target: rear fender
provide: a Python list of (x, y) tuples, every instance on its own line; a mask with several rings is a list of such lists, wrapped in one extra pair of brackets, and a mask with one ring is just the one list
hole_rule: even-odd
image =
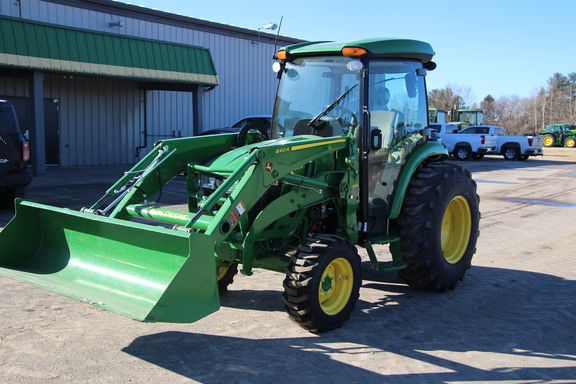
[(389, 215), (389, 219), (393, 219), (397, 218), (401, 210), (405, 195), (412, 176), (420, 164), (430, 161), (444, 161), (449, 157), (445, 146), (438, 142), (429, 142), (418, 148), (409, 158), (404, 166), (400, 175), (398, 181), (392, 202)]

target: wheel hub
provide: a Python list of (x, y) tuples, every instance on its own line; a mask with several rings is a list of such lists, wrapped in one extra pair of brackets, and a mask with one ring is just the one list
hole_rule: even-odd
[(331, 294), (334, 289), (334, 284), (333, 286), (334, 280), (329, 272), (323, 278), (322, 280), (320, 292), (324, 293), (327, 296)]
[(342, 311), (348, 302), (352, 291), (353, 283), (353, 269), (349, 262), (343, 258), (337, 258), (330, 263), (325, 269), (322, 275), (318, 289), (318, 299), (321, 307), (324, 312), (329, 315), (335, 315)]
[(466, 250), (469, 241), (472, 223), (470, 208), (466, 199), (462, 196), (456, 196), (448, 205), (443, 217), (441, 232), (441, 239), (442, 249), (445, 258), (448, 263), (453, 264), (457, 263), (463, 256)]

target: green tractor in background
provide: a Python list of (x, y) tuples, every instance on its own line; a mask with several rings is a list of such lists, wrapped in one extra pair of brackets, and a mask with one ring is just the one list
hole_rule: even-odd
[(429, 123), (446, 123), (447, 121), (447, 113), (445, 110), (441, 109), (433, 108), (429, 108), (428, 111), (428, 119)]
[(450, 116), (450, 120), (451, 124), (457, 125), (459, 131), (470, 126), (475, 125), (483, 125), (483, 109), (459, 109), (455, 111), (451, 111)]
[(430, 108), (428, 110), (428, 115), (429, 123), (450, 123), (457, 126), (458, 131), (473, 125), (483, 125), (483, 109), (459, 109), (457, 110), (453, 109), (447, 112), (444, 109)]
[[(429, 44), (415, 40), (371, 39), (349, 42), (302, 43), (281, 49), (274, 64), (279, 83), (270, 132), (244, 125), (242, 132), (165, 140), (113, 185), (97, 203), (78, 212), (17, 199), (15, 217), (0, 234), (0, 273), (142, 321), (153, 322), (193, 322), (219, 309), (219, 294), (227, 289), (239, 267), (244, 275), (251, 275), (256, 267), (284, 273), (283, 298), (288, 316), (304, 328), (316, 332), (338, 328), (348, 319), (358, 301), (361, 282), (361, 261), (356, 247), (366, 248), (372, 268), (382, 271), (397, 271), (402, 280), (418, 290), (447, 291), (463, 279), (475, 251), (479, 228), (479, 198), (470, 173), (459, 166), (442, 162), (449, 157), (445, 145), (429, 137), (425, 75), (437, 66), (431, 61), (434, 53)], [(186, 177), (185, 208), (161, 205), (150, 200), (174, 177)], [(373, 247), (379, 244), (389, 245), (391, 260), (381, 261)]]
[(565, 146), (571, 148), (576, 147), (576, 125), (564, 124), (550, 124), (541, 132), (543, 145), (546, 147), (561, 146)]

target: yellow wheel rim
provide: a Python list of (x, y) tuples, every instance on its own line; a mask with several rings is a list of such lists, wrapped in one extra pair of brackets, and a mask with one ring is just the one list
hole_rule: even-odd
[(335, 315), (342, 311), (350, 299), (354, 281), (352, 265), (345, 258), (337, 258), (328, 265), (324, 271), (320, 283), (318, 293), (318, 297), (322, 310), (329, 315)]
[(454, 264), (461, 260), (466, 250), (469, 241), (472, 224), (472, 220), (470, 208), (466, 199), (462, 196), (456, 196), (450, 202), (443, 216), (441, 232), (441, 244), (443, 253), (446, 260), (449, 264)]
[(575, 140), (573, 139), (568, 139), (566, 142), (566, 146), (570, 147), (574, 147), (575, 145)]
[(543, 143), (545, 146), (549, 146), (553, 144), (553, 140), (552, 138), (547, 136), (543, 138)]
[(227, 267), (220, 267), (218, 270), (217, 277), (217, 281), (219, 281), (225, 276), (228, 271), (230, 267), (229, 266)]

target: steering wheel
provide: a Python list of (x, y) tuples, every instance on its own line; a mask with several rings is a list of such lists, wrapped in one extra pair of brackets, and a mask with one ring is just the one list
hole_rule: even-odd
[(236, 143), (236, 147), (240, 147), (246, 145), (246, 141), (248, 132), (253, 129), (257, 129), (262, 138), (260, 141), (269, 140), (269, 135), (266, 129), (262, 123), (258, 122), (247, 122), (242, 125), (238, 134)]
[[(347, 108), (342, 106), (336, 106), (333, 111), (335, 113), (336, 117), (340, 123), (343, 128), (347, 128), (349, 129), (355, 127), (360, 123), (357, 117), (354, 112)], [(351, 116), (349, 120), (346, 119), (347, 115)]]

